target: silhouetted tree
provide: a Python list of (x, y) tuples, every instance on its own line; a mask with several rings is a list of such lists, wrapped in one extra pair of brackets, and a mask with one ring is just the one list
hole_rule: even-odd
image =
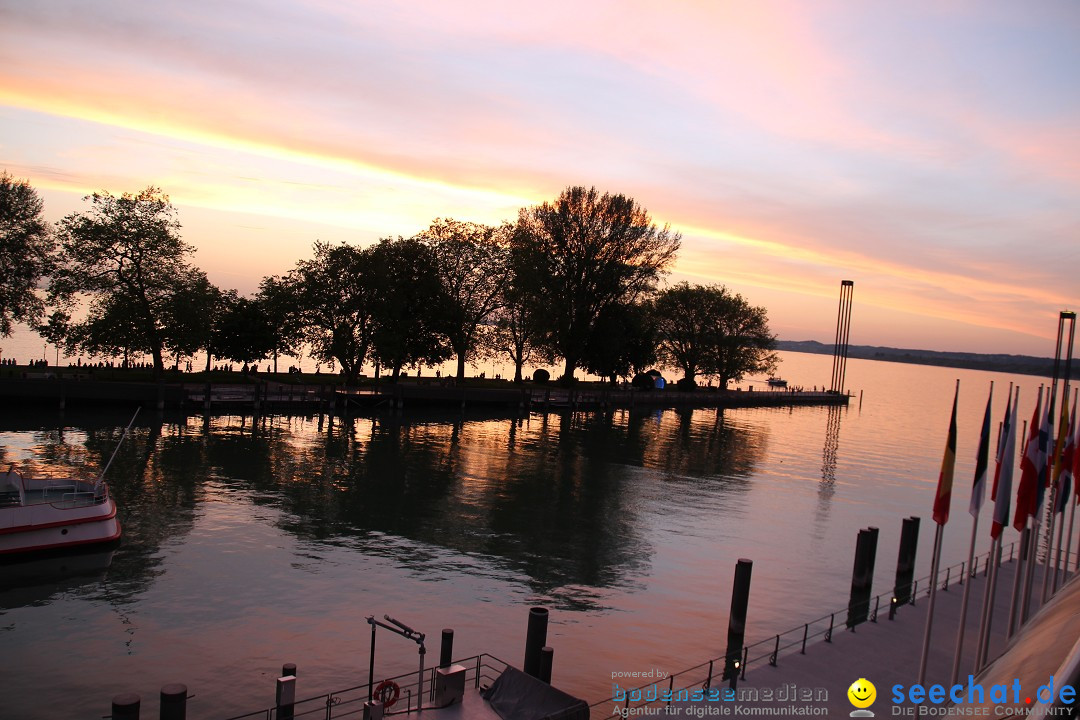
[(514, 234), (514, 258), (521, 291), (543, 311), (536, 313), (547, 349), (565, 360), (564, 381), (571, 382), (601, 313), (612, 305), (633, 303), (650, 294), (660, 276), (674, 259), (682, 238), (667, 227), (659, 228), (652, 222), (647, 212), (632, 199), (622, 195), (599, 194), (595, 188), (569, 187), (553, 202), (521, 210)]
[(447, 309), (451, 305), (436, 269), (436, 262), (432, 248), (417, 238), (381, 239), (378, 244), (369, 249), (373, 264), (378, 268), (373, 305), (375, 328), (372, 338), (375, 354), (382, 365), (390, 369), (395, 383), (402, 368), (416, 364), (436, 364), (452, 357), (447, 335)]
[(544, 349), (539, 347), (539, 321), (532, 316), (538, 310), (534, 302), (519, 290), (517, 284), (512, 280), (504, 290), (502, 306), (497, 310), (494, 317), (495, 323), (490, 332), (484, 336), (489, 353), (494, 356), (503, 355), (507, 356), (515, 366), (514, 382), (518, 384), (523, 382), (522, 369), (525, 364), (535, 359), (551, 360)]
[(731, 381), (739, 381), (746, 373), (771, 371), (776, 367), (775, 339), (769, 330), (765, 308), (751, 306), (741, 295), (732, 293), (722, 286), (692, 286), (684, 282), (661, 291), (655, 301), (660, 356), (671, 366), (682, 370), (686, 379), (692, 382), (697, 374), (716, 376), (722, 389)]
[(252, 299), (239, 296), (231, 290), (225, 294), (223, 306), (215, 324), (214, 333), (214, 346), (219, 356), (239, 363), (252, 364), (271, 355), (277, 342), (276, 329), (266, 311), (264, 305), (258, 298)]
[(274, 372), (277, 372), (278, 353), (285, 354), (299, 355), (303, 341), (303, 331), (302, 314), (295, 305), (296, 295), (290, 279), (277, 276), (263, 278), (255, 299), (263, 315), (273, 332), (273, 341), (269, 353), (273, 359)]
[(336, 360), (344, 371), (347, 383), (355, 383), (371, 347), (375, 326), (373, 315), (378, 294), (378, 277), (382, 271), (375, 265), (371, 251), (348, 245), (331, 246), (327, 243), (315, 242), (313, 259), (299, 262), (284, 280), (274, 282), (272, 288), (276, 302), (293, 307), (298, 315), (298, 325), (315, 358), (326, 362)]
[(43, 204), (36, 191), (24, 180), (16, 180), (5, 172), (0, 175), (0, 337), (11, 336), (14, 322), (35, 324), (42, 316), (44, 305), (36, 290), (40, 279), (48, 270), (53, 244), (49, 228), (43, 218)]
[[(152, 355), (155, 375), (160, 376), (164, 369), (163, 354), (169, 339), (169, 330), (163, 321), (174, 298), (199, 271), (186, 261), (194, 249), (181, 240), (175, 210), (162, 190), (149, 187), (137, 194), (126, 193), (119, 197), (106, 193), (96, 193), (85, 198), (92, 201), (92, 208), (84, 213), (73, 213), (59, 222), (57, 264), (49, 289), (49, 301), (62, 313), (67, 313), (82, 301), (87, 303), (86, 319), (66, 324), (66, 344), (69, 350), (80, 348), (93, 352), (119, 346)], [(118, 333), (114, 339), (108, 333)]]
[(656, 326), (649, 302), (629, 304), (613, 304), (601, 311), (595, 323), (593, 333), (586, 344), (583, 364), (586, 370), (598, 376), (608, 378), (614, 385), (619, 377), (631, 376), (654, 364), (657, 358), (657, 343)]
[(216, 353), (215, 330), (226, 303), (237, 296), (235, 291), (224, 292), (211, 283), (205, 274), (196, 270), (180, 281), (163, 308), (161, 321), (166, 334), (165, 348), (175, 355), (178, 363), (180, 357), (193, 355), (202, 349), (206, 354), (206, 370), (210, 369), (212, 358)]
[(508, 228), (500, 228), (449, 219), (436, 219), (429, 228), (417, 236), (431, 247), (447, 305), (445, 309), (445, 330), (452, 350), (457, 357), (457, 380), (464, 380), (466, 361), (476, 358), (482, 349), (479, 342), (479, 332), (481, 327), (502, 304), (503, 292), (510, 274), (508, 239)]

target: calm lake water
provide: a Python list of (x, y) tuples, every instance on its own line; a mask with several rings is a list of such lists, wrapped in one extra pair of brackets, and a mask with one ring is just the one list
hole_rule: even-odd
[[(723, 653), (734, 564), (740, 556), (754, 560), (747, 638), (750, 643), (846, 605), (857, 531), (869, 525), (881, 528), (874, 593), (891, 587), (902, 516), (922, 516), (918, 574), (927, 574), (933, 527), (929, 516), (946, 436), (955, 380), (961, 378), (957, 484), (943, 558), (949, 563), (965, 559), (971, 519), (966, 512), (979, 427), (991, 379), (995, 382), (994, 420), (1002, 418), (1010, 380), (1022, 386), (1020, 416), (1029, 419), (1041, 378), (850, 360), (847, 384), (856, 396), (846, 410), (817, 408), (542, 414), (515, 419), (417, 413), (371, 417), (143, 418), (108, 473), (124, 522), (125, 538), (107, 568), (79, 573), (73, 560), (64, 575), (33, 579), (0, 566), (0, 645), (5, 666), (0, 695), (4, 715), (18, 718), (101, 717), (116, 692), (138, 692), (154, 716), (161, 684), (187, 683), (192, 717), (225, 717), (269, 706), (282, 662), (298, 664), (302, 698), (367, 682), (368, 615), (388, 613), (428, 634), (434, 661), (441, 627), (456, 629), (455, 657), (485, 652), (520, 665), (529, 606), (550, 607), (555, 684), (592, 702), (609, 696), (612, 671), (685, 668)], [(17, 414), (7, 409), (0, 420), (0, 461), (53, 471), (104, 464), (128, 418), (122, 413)], [(793, 385), (827, 384), (832, 357), (785, 353), (781, 372)], [(388, 676), (416, 669), (415, 645), (381, 634), (375, 675)]]

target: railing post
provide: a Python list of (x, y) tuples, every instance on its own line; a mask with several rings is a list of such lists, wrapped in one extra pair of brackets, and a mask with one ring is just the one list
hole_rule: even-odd
[(947, 592), (949, 584), (951, 572), (951, 567), (947, 569), (946, 574), (943, 585), (942, 590)]
[(878, 612), (879, 608), (880, 599), (880, 595), (875, 597), (875, 601), (874, 608), (871, 615), (870, 620), (873, 623), (877, 623)]
[(801, 650), (801, 654), (805, 654), (808, 635), (808, 623), (804, 625), (804, 632), (802, 642)]
[(711, 687), (711, 682), (714, 670), (714, 660), (709, 660), (709, 672), (704, 688), (705, 690), (709, 690)]
[(779, 634), (776, 634), (775, 641), (774, 650), (770, 657), (769, 664), (774, 667), (777, 666), (778, 654), (779, 650), (780, 638)]
[(830, 615), (830, 622), (829, 627), (824, 637), (825, 642), (831, 643), (832, 639), (832, 634), (833, 630), (835, 613)]

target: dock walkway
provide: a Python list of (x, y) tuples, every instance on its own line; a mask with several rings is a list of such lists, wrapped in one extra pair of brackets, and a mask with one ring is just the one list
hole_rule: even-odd
[[(594, 718), (617, 714), (629, 717), (656, 715), (687, 715), (698, 718), (725, 715), (849, 717), (854, 709), (846, 692), (856, 680), (865, 678), (875, 685), (877, 698), (870, 709), (877, 717), (981, 715), (1000, 717), (1026, 714), (1026, 700), (1062, 666), (1080, 637), (1080, 582), (1068, 582), (1047, 604), (1057, 606), (1056, 615), (1036, 614), (1040, 606), (1043, 565), (1037, 565), (1028, 622), (1009, 643), (1005, 639), (1016, 561), (1004, 561), (999, 569), (990, 638), (987, 675), (995, 675), (995, 659), (1035, 627), (1053, 638), (1041, 643), (1037, 659), (1025, 658), (1026, 671), (1016, 676), (1022, 683), (1019, 711), (1007, 704), (995, 708), (988, 698), (979, 712), (950, 707), (948, 698), (941, 704), (911, 702), (908, 691), (917, 681), (929, 600), (925, 590), (919, 591), (916, 604), (900, 607), (891, 621), (884, 610), (875, 622), (862, 623), (852, 631), (839, 626), (829, 642), (815, 642), (802, 654), (798, 648), (777, 658), (776, 665), (750, 666), (732, 695), (696, 701), (667, 703), (617, 702), (596, 703), (592, 707)], [(925, 686), (941, 685), (949, 689), (964, 587), (954, 582), (946, 591), (937, 591)], [(981, 573), (965, 580), (971, 584), (964, 645), (957, 683), (967, 689), (974, 676), (974, 657), (987, 578)], [(689, 678), (680, 677), (675, 687), (703, 687), (707, 682), (722, 693), (729, 687), (720, 677), (721, 667), (719, 662), (711, 680), (704, 671), (700, 681), (692, 685)], [(1005, 670), (998, 668), (997, 675), (1008, 674), (1010, 693), (1015, 672), (1008, 663)], [(669, 683), (661, 682), (661, 691), (666, 690)], [(895, 703), (897, 693), (905, 699)]]

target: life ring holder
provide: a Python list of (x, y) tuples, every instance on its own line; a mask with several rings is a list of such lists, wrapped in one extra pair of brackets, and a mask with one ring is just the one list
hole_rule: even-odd
[(396, 703), (400, 696), (400, 686), (392, 680), (386, 679), (379, 683), (374, 690), (373, 695), (374, 699), (381, 702), (384, 709), (388, 709)]

